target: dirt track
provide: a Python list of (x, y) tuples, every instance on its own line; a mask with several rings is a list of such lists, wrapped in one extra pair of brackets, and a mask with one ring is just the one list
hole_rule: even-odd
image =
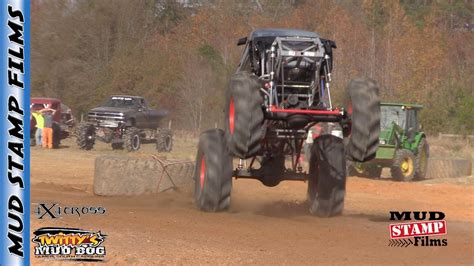
[[(344, 216), (327, 219), (323, 219), (310, 216), (305, 204), (306, 184), (301, 182), (284, 182), (274, 188), (268, 188), (253, 180), (238, 180), (234, 182), (232, 204), (229, 212), (213, 214), (199, 212), (195, 209), (190, 188), (184, 188), (179, 191), (135, 197), (99, 197), (92, 194), (93, 164), (95, 156), (106, 153), (127, 154), (120, 151), (112, 152), (106, 145), (98, 146), (96, 150), (87, 152), (77, 150), (73, 143), (69, 142), (70, 147), (54, 150), (32, 149), (31, 162), (32, 200), (31, 231), (44, 226), (64, 226), (95, 230), (100, 230), (108, 236), (104, 243), (107, 249), (106, 261), (111, 264), (191, 264), (311, 264), (320, 263), (343, 264), (474, 264), (474, 186), (427, 182), (405, 183), (349, 177)], [(437, 210), (445, 212), (448, 225), (448, 245), (444, 247), (388, 247), (389, 210)], [(48, 219), (38, 220), (34, 214), (36, 203), (53, 202), (63, 205), (104, 206), (108, 212), (102, 216), (73, 216), (54, 220)], [(194, 142), (176, 143), (176, 151), (171, 156), (188, 156), (192, 158)], [(137, 155), (145, 156), (154, 151), (150, 145)], [(32, 264), (52, 263), (43, 259), (34, 259), (32, 254)], [(45, 165), (54, 165), (54, 171), (47, 169)]]

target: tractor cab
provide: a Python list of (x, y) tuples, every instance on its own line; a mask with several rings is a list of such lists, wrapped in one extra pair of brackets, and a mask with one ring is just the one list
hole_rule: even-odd
[(381, 119), (380, 124), (381, 128), (379, 140), (380, 145), (400, 145), (409, 144), (413, 142), (417, 134), (420, 130), (420, 124), (418, 121), (418, 113), (423, 107), (422, 105), (412, 104), (386, 103), (381, 103)]

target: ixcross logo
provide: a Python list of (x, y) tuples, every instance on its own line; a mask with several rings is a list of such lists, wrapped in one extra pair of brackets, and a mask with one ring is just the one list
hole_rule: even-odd
[(103, 244), (106, 236), (100, 232), (89, 231), (73, 228), (64, 228), (47, 227), (38, 229), (34, 233), (35, 237), (31, 240), (35, 244), (34, 251), (35, 256), (41, 258), (51, 258), (64, 260), (81, 261), (87, 261), (91, 262), (103, 260), (106, 254), (106, 250)]
[(447, 246), (447, 239), (443, 238), (433, 238), (433, 236), (447, 235), (447, 223), (444, 219), (446, 215), (442, 212), (436, 211), (419, 211), (415, 212), (405, 211), (402, 212), (392, 211), (390, 213), (390, 220), (408, 221), (417, 220), (414, 222), (394, 223), (389, 225), (389, 234), (390, 232), (389, 246), (398, 247), (407, 247), (411, 245), (416, 246)]
[(63, 215), (73, 215), (77, 216), (86, 215), (98, 215), (105, 214), (106, 210), (104, 207), (97, 206), (97, 207), (92, 206), (88, 207), (84, 206), (61, 206), (56, 203), (46, 204), (48, 203), (40, 203), (35, 211), (36, 216), (38, 219), (49, 218), (54, 219), (59, 218)]

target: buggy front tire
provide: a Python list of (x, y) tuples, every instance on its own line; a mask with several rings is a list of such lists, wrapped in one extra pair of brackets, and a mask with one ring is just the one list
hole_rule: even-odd
[(240, 158), (245, 159), (254, 156), (260, 149), (260, 142), (263, 136), (264, 132), (263, 124), (264, 116), (262, 108), (263, 101), (263, 97), (260, 91), (261, 86), (257, 77), (246, 72), (238, 72), (231, 79), (229, 87), (226, 94), (225, 119), (225, 133), (227, 145), (231, 153)]
[(348, 116), (349, 122), (344, 125), (343, 129), (344, 135), (348, 138), (346, 148), (346, 152), (348, 159), (357, 162), (367, 162), (375, 157), (379, 142), (380, 124), (380, 102), (378, 88), (374, 80), (362, 78), (358, 78), (350, 81), (346, 91), (346, 96), (344, 100), (344, 106)]
[(195, 186), (194, 196), (196, 205), (199, 210), (210, 212), (217, 212), (229, 209), (232, 184), (232, 158), (227, 149), (224, 137), (224, 131), (219, 129), (214, 129), (203, 132), (199, 139), (198, 149), (194, 174)]
[(171, 152), (173, 143), (173, 138), (171, 130), (166, 128), (159, 128), (157, 129), (156, 146), (156, 150), (159, 152)]
[(346, 183), (346, 164), (344, 146), (342, 139), (332, 135), (324, 135), (317, 138), (312, 145), (308, 181), (308, 201), (311, 214), (321, 217), (329, 217), (339, 215), (343, 212)]

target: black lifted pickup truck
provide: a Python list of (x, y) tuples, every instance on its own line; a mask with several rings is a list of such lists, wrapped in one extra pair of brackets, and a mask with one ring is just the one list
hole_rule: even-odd
[(172, 131), (168, 128), (160, 127), (160, 122), (169, 112), (165, 110), (155, 110), (148, 107), (148, 103), (143, 97), (123, 95), (115, 95), (109, 97), (100, 107), (96, 107), (89, 111), (87, 121), (80, 124), (77, 129), (77, 144), (81, 149), (88, 150), (93, 149), (96, 139), (111, 144), (113, 149), (125, 149), (129, 151), (136, 151), (140, 149), (141, 143), (156, 143), (156, 149), (160, 152), (169, 152), (172, 148)]

